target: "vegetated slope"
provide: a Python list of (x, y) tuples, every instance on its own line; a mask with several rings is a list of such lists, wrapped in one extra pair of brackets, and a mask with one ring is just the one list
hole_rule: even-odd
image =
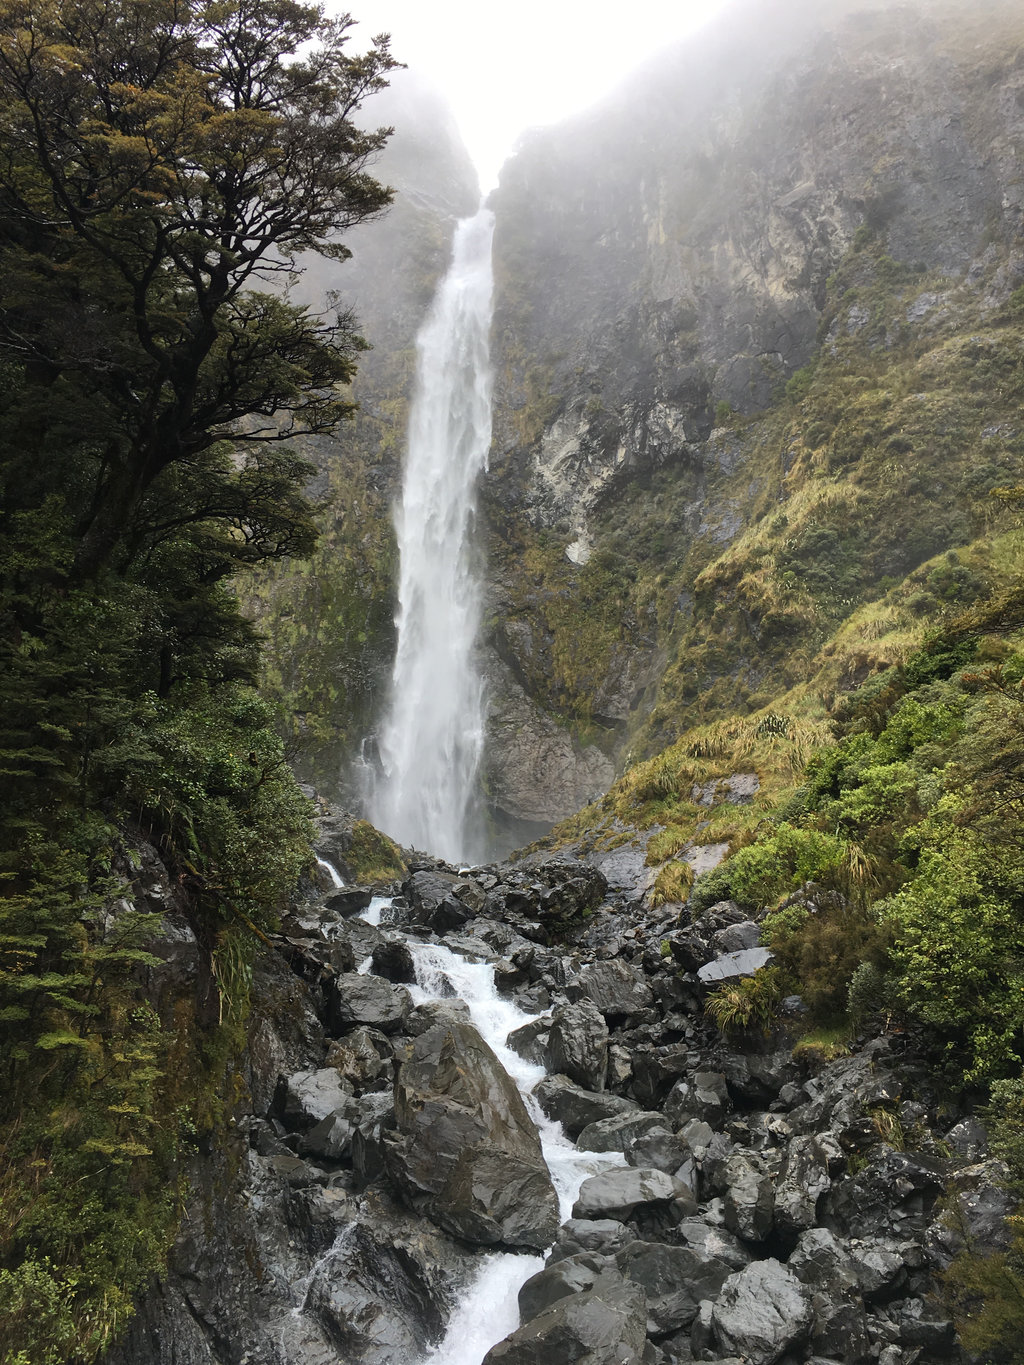
[(296, 252), (331, 251), (339, 232), (384, 210), (390, 193), (366, 171), (387, 135), (360, 131), (348, 119), (362, 97), (383, 85), (393, 62), (383, 41), (353, 59), (345, 23), (326, 21), (318, 6), (179, 5), (117, 0), (4, 8), (0, 40), (0, 926), (0, 1358), (20, 1365), (94, 1361), (122, 1328), (136, 1294), (166, 1262), (190, 1158), (222, 1132), (231, 1109), (256, 951), (311, 859), (312, 811), (288, 766), (272, 707), (258, 694), (259, 642), (233, 591), (238, 575), (287, 554), (308, 554), (314, 540), (308, 463), (281, 445), (268, 416), (287, 412), (306, 429), (328, 431), (352, 409), (340, 388), (352, 378), (359, 342), (344, 316), (312, 316), (273, 287)]
[[(857, 198), (831, 182), (845, 223), (823, 243), (829, 270), (818, 282), (795, 274), (782, 292), (770, 281), (780, 237), (765, 227), (762, 253), (747, 254), (747, 279), (766, 311), (747, 313), (748, 335), (764, 346), (769, 306), (817, 319), (812, 333), (772, 353), (770, 395), (734, 387), (735, 363), (702, 313), (722, 257), (686, 242), (705, 272), (687, 343), (690, 370), (657, 350), (657, 329), (637, 321), (650, 306), (649, 282), (638, 265), (614, 315), (573, 318), (577, 341), (541, 354), (547, 368), (533, 373), (506, 347), (506, 396), (506, 463), (491, 490), (502, 610), (494, 641), (532, 692), (622, 755), (626, 772), (606, 796), (557, 828), (550, 842), (594, 855), (634, 843), (647, 851), (653, 904), (678, 905), (682, 926), (727, 899), (758, 919), (775, 964), (713, 998), (711, 1008), (731, 1027), (770, 1018), (782, 995), (800, 994), (811, 1036), (832, 1048), (868, 1025), (913, 1031), (948, 1085), (987, 1102), (996, 1145), (1020, 1181), (1024, 1047), (1024, 869), (1018, 840), (1024, 749), (1024, 545), (1018, 528), (1024, 448), (1024, 290), (1018, 171), (1002, 157), (1024, 107), (1023, 21), (1007, 7), (989, 6), (979, 28), (955, 9), (903, 7), (843, 30), (843, 47), (817, 44), (831, 102), (845, 108), (874, 92), (873, 147), (890, 138), (890, 159), (865, 164), (854, 123), (842, 148), (842, 178), (887, 181), (889, 192)], [(1014, 1360), (1019, 1338), (1020, 1246), (1007, 1257), (956, 1266), (950, 1281), (969, 1348)], [(506, 297), (508, 336), (533, 325), (538, 298)], [(649, 347), (643, 365), (616, 367), (610, 337), (638, 339)], [(636, 264), (681, 237), (678, 217), (671, 232), (652, 218), (649, 254), (629, 237)], [(762, 225), (824, 191), (819, 164), (795, 200), (772, 203)], [(809, 69), (791, 61), (784, 74), (791, 125)], [(584, 219), (574, 184), (561, 201), (563, 236)], [(620, 195), (623, 215), (651, 200), (639, 168), (637, 196)], [(727, 216), (724, 255), (751, 219)], [(805, 149), (833, 131), (824, 105), (820, 130), (803, 129)], [(623, 239), (604, 222), (595, 253)], [(682, 398), (670, 395), (671, 376), (689, 374)], [(948, 193), (948, 234), (939, 231), (938, 205)], [(908, 25), (920, 21), (922, 38), (911, 51)], [(535, 146), (533, 172), (553, 152)], [(921, 129), (946, 130), (930, 144)]]
[[(696, 721), (757, 710), (806, 676), (814, 657), (844, 619), (940, 553), (969, 545), (995, 512), (986, 490), (1019, 476), (1020, 316), (1011, 297), (1022, 279), (1021, 199), (1012, 147), (1024, 121), (1024, 25), (1014, 7), (994, 4), (972, 17), (956, 6), (835, 6), (816, 16), (798, 6), (738, 7), (700, 40), (656, 64), (606, 108), (563, 129), (536, 135), (506, 169), (498, 197), (498, 447), (485, 493), (492, 531), (493, 645), (517, 681), (541, 704), (622, 761), (654, 752)], [(844, 684), (875, 667), (868, 647)]]

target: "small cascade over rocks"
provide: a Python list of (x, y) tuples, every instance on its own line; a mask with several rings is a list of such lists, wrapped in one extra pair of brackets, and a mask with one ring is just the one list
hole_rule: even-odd
[(491, 373), (489, 346), (492, 304), (491, 241), (495, 219), (483, 209), (457, 227), (452, 261), (417, 340), (417, 375), (409, 428), (402, 494), (395, 521), (400, 556), (398, 638), (389, 710), (379, 740), (380, 764), (364, 764), (371, 820), (400, 843), (434, 851), (451, 861), (481, 856), (482, 830), (476, 826), (477, 779), (484, 743), (484, 685), (474, 658), (481, 608), (481, 589), (473, 531), (477, 480), (486, 463), (491, 437)]
[(244, 1074), (250, 1101), (236, 1119), (234, 1149), (197, 1166), (195, 1208), (184, 1223), (167, 1278), (149, 1296), (108, 1365), (426, 1365), (668, 1365), (742, 1358), (751, 1365), (934, 1365), (962, 1360), (937, 1277), (967, 1240), (988, 1251), (1006, 1247), (1011, 1203), (976, 1120), (956, 1117), (903, 1036), (867, 1036), (836, 1062), (795, 1061), (784, 1032), (722, 1038), (708, 1020), (699, 968), (753, 937), (752, 921), (728, 901), (681, 925), (678, 906), (649, 911), (638, 891), (616, 891), (582, 858), (464, 870), (424, 859), (399, 886), (326, 893), (295, 908), (257, 971)]

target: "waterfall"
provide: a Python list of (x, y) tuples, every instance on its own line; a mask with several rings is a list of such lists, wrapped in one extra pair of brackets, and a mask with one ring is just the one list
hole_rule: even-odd
[(476, 480), (486, 464), (491, 432), (491, 376), (489, 341), (492, 304), (491, 242), (494, 215), (483, 209), (457, 226), (452, 263), (417, 339), (417, 374), (410, 419), (402, 496), (395, 518), (400, 557), (398, 640), (389, 711), (379, 740), (383, 772), (376, 775), (367, 801), (371, 820), (402, 844), (433, 852), (455, 863), (483, 856), (477, 782), (484, 741), (485, 693), (473, 656), (482, 606), (473, 539)]

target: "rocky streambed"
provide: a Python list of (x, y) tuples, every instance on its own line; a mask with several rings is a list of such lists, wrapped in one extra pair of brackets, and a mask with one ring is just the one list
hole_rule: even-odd
[[(610, 891), (602, 873), (585, 862), (553, 860), (461, 872), (423, 858), (392, 896), (374, 898), (373, 888), (311, 888), (260, 965), (232, 1137), (224, 1149), (196, 1157), (191, 1199), (167, 1277), (148, 1295), (111, 1365), (481, 1365), (620, 1365), (719, 1360), (910, 1364), (961, 1358), (938, 1278), (959, 1249), (1003, 1247), (1010, 1203), (977, 1121), (956, 1112), (900, 1035), (864, 1037), (852, 1053), (828, 1064), (796, 1061), (784, 1032), (725, 1040), (705, 1019), (706, 981), (757, 947), (757, 926), (728, 901), (710, 908), (694, 926), (673, 906), (650, 912), (638, 891)], [(326, 830), (320, 855), (344, 868), (344, 848)]]

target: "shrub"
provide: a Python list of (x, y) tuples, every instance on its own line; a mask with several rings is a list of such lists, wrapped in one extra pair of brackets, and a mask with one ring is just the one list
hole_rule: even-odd
[(723, 1032), (743, 1030), (755, 1025), (768, 1032), (774, 1019), (776, 1008), (782, 994), (778, 971), (771, 967), (766, 967), (735, 983), (722, 984), (706, 1001), (705, 1010)]

